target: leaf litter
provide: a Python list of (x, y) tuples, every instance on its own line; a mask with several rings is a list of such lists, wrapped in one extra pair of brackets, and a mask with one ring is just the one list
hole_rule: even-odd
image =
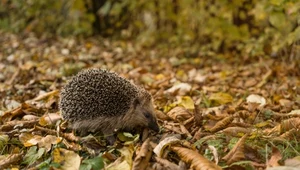
[[(0, 67), (1, 71), (0, 94), (0, 132), (0, 168), (31, 169), (145, 169), (149, 168), (156, 169), (267, 169), (284, 167), (299, 168), (299, 146), (300, 70), (298, 64), (284, 61), (274, 58), (247, 59), (220, 61), (214, 58), (199, 55), (200, 61), (192, 58), (186, 62), (181, 62), (182, 52), (179, 48), (175, 51), (168, 51), (158, 48), (148, 49), (131, 42), (102, 40), (98, 41), (94, 38), (83, 40), (72, 38), (40, 39), (31, 34), (23, 37), (1, 32), (4, 44), (0, 49)], [(81, 70), (90, 67), (107, 68), (143, 86), (152, 94), (154, 98), (161, 131), (157, 134), (145, 130), (140, 134), (131, 134), (127, 132), (119, 132), (117, 143), (113, 146), (108, 146), (103, 137), (95, 134), (83, 138), (76, 135), (61, 118), (58, 107), (59, 91), (71, 76)]]

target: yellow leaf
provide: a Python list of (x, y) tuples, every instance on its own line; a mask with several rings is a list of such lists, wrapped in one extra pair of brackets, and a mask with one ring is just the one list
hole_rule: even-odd
[(75, 152), (60, 148), (55, 148), (52, 154), (53, 158), (53, 162), (57, 163), (61, 165), (61, 169), (68, 170), (79, 170), (81, 159), (80, 161), (80, 156), (77, 154)]
[(107, 170), (121, 170), (119, 169), (126, 170), (131, 170), (132, 168), (133, 161), (132, 159), (134, 150), (133, 145), (129, 145), (128, 147), (124, 147), (118, 150), (121, 154), (121, 157), (117, 159), (114, 163), (110, 164), (107, 168)]
[(217, 102), (219, 104), (224, 104), (229, 103), (233, 101), (233, 98), (230, 94), (226, 93), (221, 92), (217, 93), (213, 93), (209, 98), (209, 100)]
[(187, 96), (183, 96), (181, 99), (181, 101), (182, 102), (178, 103), (187, 109), (192, 109), (190, 110), (194, 109), (194, 102), (191, 97)]

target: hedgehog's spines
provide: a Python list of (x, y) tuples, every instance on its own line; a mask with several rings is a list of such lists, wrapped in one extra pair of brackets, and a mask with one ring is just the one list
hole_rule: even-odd
[[(145, 89), (138, 87), (127, 80), (119, 76), (115, 73), (100, 69), (89, 69), (80, 72), (70, 80), (61, 92), (61, 97), (59, 105), (63, 118), (70, 121), (74, 129), (85, 131), (95, 131), (99, 130), (105, 133), (111, 133), (115, 129), (131, 129), (137, 126), (142, 126), (147, 127), (149, 123), (155, 126), (154, 130), (158, 129), (151, 96)], [(146, 119), (144, 115), (146, 113), (151, 113), (152, 119)]]

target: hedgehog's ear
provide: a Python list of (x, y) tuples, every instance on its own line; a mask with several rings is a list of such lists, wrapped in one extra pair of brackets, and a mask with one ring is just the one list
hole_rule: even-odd
[(134, 109), (136, 109), (136, 108), (140, 103), (139, 99), (137, 98), (135, 98), (133, 102)]

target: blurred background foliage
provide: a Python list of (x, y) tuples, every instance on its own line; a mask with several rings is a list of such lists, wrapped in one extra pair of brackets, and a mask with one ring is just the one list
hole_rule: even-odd
[[(221, 53), (240, 54), (246, 54), (250, 56), (266, 55), (275, 57), (283, 53), (293, 58), (297, 51), (300, 51), (300, 0), (187, 0), (183, 1), (175, 0), (154, 1), (140, 0), (50, 0), (45, 1), (37, 0), (0, 0), (0, 29), (20, 33), (34, 32), (38, 35), (88, 36), (97, 35), (126, 40), (134, 40), (146, 47), (151, 47), (155, 45), (160, 45), (170, 47), (180, 46), (195, 50), (195, 54), (200, 51), (204, 55), (212, 55)], [(194, 50), (190, 50), (192, 54)]]

